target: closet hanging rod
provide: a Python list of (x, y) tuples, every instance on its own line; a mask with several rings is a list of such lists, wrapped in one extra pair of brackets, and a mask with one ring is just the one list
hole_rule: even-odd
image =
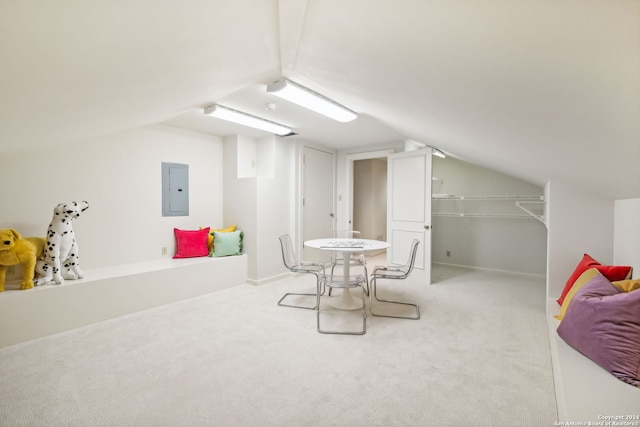
[(498, 213), (493, 214), (491, 213), (470, 213), (448, 212), (443, 212), (441, 213), (432, 213), (432, 216), (451, 217), (461, 217), (484, 218), (501, 218), (524, 219), (533, 219), (534, 216), (527, 214), (512, 214), (506, 213), (502, 214)]
[(516, 201), (521, 200), (527, 200), (544, 201), (544, 195), (524, 195), (502, 196), (459, 196), (444, 194), (433, 194), (432, 197), (433, 200), (510, 200)]

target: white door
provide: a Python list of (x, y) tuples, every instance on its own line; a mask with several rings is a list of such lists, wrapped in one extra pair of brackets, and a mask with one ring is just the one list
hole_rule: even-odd
[(419, 275), (425, 283), (430, 284), (431, 254), (431, 212), (432, 150), (430, 149), (419, 150), (389, 155), (388, 160), (387, 221), (388, 225), (387, 240), (391, 245), (387, 252), (388, 262), (394, 264), (405, 264), (408, 260), (411, 243), (414, 238), (420, 241), (418, 248), (414, 270), (412, 276)]
[[(303, 190), (302, 213), (302, 241), (314, 239), (331, 237), (334, 229), (334, 163), (334, 154), (305, 146), (303, 156)], [(306, 261), (323, 262), (329, 261), (330, 256), (329, 252), (310, 248), (304, 248), (302, 259)]]

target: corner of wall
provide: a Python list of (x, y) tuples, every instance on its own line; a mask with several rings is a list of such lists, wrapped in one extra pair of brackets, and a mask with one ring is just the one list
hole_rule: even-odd
[(547, 295), (549, 299), (558, 298), (567, 279), (584, 253), (588, 253), (603, 263), (612, 263), (613, 249), (613, 201), (596, 196), (584, 189), (559, 180), (554, 179), (549, 181), (545, 187), (547, 236)]
[(637, 279), (640, 275), (640, 248), (637, 244), (640, 233), (640, 223), (637, 218), (640, 218), (640, 198), (634, 199), (618, 200), (614, 202), (614, 240), (613, 263), (616, 265), (631, 265), (633, 268), (633, 277)]

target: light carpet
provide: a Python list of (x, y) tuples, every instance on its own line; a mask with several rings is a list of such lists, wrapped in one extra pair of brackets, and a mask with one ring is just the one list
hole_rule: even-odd
[[(275, 303), (284, 292), (314, 290), (313, 275), (287, 279), (260, 286), (243, 285), (17, 345), (0, 349), (0, 426), (551, 426), (557, 418), (545, 312), (544, 279), (527, 276), (438, 267), (433, 269), (434, 284), (427, 285), (410, 280), (380, 282), (379, 294), (418, 302), (423, 317), (416, 321), (367, 316), (366, 336), (321, 335), (316, 332), (315, 311), (278, 307)], [(331, 312), (324, 304), (322, 313), (352, 321), (353, 312)]]

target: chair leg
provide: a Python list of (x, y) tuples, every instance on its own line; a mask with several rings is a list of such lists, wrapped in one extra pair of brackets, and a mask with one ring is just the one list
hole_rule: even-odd
[[(331, 281), (333, 281), (334, 274), (335, 264), (332, 264), (330, 278)], [(331, 296), (333, 288), (329, 287), (328, 292), (328, 296)]]
[[(331, 331), (322, 329), (320, 323), (320, 296), (318, 296), (317, 301), (317, 307), (316, 311), (317, 315), (317, 331), (322, 334), (328, 334), (351, 335), (364, 335), (366, 332), (366, 316), (367, 314), (364, 288), (361, 284), (361, 297), (363, 306), (362, 311), (363, 312), (362, 329), (359, 331), (350, 332), (348, 331)], [(331, 287), (328, 288), (331, 290)]]
[[(305, 309), (312, 310), (316, 310), (319, 306), (319, 296), (324, 294), (324, 285), (321, 280), (319, 276), (315, 276), (317, 277), (317, 289), (316, 293), (287, 293), (283, 295), (283, 296), (277, 303), (278, 306)], [(317, 301), (315, 306), (311, 307), (304, 306), (291, 304), (284, 304), (283, 301), (289, 296), (316, 296)]]
[(368, 271), (366, 265), (363, 264), (365, 281), (365, 292), (366, 296), (370, 296), (369, 279)]
[(315, 310), (317, 306), (309, 307), (291, 304), (286, 304), (281, 301), (285, 300), (288, 296), (315, 296), (315, 294), (307, 293), (287, 293), (283, 295), (283, 297), (278, 301), (277, 305), (279, 306), (304, 309)]
[[(391, 300), (381, 299), (377, 297), (377, 290), (376, 285), (377, 283), (375, 275), (371, 280), (370, 306), (369, 309), (372, 316), (380, 317), (384, 317), (405, 319), (416, 320), (420, 319), (420, 314), (418, 305), (404, 302)], [(379, 303), (394, 304), (414, 307), (416, 312), (416, 316), (400, 316), (381, 314), (376, 314), (374, 311), (374, 300)]]

